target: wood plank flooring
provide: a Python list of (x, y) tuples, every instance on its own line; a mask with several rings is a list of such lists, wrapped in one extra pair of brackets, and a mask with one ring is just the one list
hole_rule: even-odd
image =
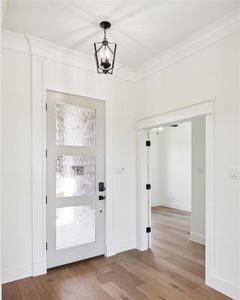
[(190, 241), (188, 233), (190, 222), (190, 217), (189, 213), (162, 207), (158, 207), (152, 209), (152, 250), (141, 252), (134, 250), (128, 251), (109, 258), (103, 257), (95, 258), (49, 270), (48, 274), (33, 278), (24, 279), (3, 285), (3, 300), (40, 300), (44, 299), (51, 300), (86, 300), (90, 299), (105, 300), (115, 299), (128, 300), (132, 299), (141, 300), (149, 299), (168, 300), (220, 300), (231, 299), (204, 285), (204, 247)]

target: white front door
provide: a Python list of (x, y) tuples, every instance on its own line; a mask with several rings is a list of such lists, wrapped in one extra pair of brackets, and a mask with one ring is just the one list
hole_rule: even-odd
[(69, 263), (104, 254), (104, 210), (105, 206), (104, 187), (104, 164), (105, 128), (105, 105), (103, 101), (55, 92), (49, 91), (47, 94), (47, 267), (49, 268)]

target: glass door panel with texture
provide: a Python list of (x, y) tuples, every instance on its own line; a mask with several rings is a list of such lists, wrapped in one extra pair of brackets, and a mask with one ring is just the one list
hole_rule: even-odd
[(104, 126), (105, 128), (104, 102), (97, 100), (49, 91), (47, 95), (48, 108), (47, 113), (47, 146), (48, 150), (47, 165), (47, 194), (48, 198), (47, 211), (47, 220), (48, 268), (100, 255), (104, 253), (104, 197), (98, 197), (103, 195), (104, 191), (99, 192), (98, 187), (98, 182), (104, 182), (104, 145), (105, 137)]

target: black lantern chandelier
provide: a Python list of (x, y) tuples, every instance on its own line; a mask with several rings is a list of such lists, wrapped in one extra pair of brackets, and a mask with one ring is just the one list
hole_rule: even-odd
[(113, 74), (113, 71), (115, 59), (117, 44), (113, 43), (109, 43), (106, 37), (106, 30), (110, 28), (111, 24), (106, 21), (104, 21), (100, 23), (100, 27), (104, 29), (104, 38), (102, 42), (98, 42), (94, 43), (95, 55), (97, 67), (97, 70), (99, 74), (103, 73), (104, 74)]

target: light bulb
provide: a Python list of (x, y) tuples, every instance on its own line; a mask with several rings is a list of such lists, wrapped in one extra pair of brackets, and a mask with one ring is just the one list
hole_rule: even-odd
[(156, 133), (158, 135), (160, 131), (163, 131), (164, 129), (164, 127), (156, 127), (158, 128), (153, 128), (152, 131)]
[(110, 53), (107, 47), (105, 45), (103, 49), (100, 53), (101, 63), (101, 67), (104, 67), (102, 68), (107, 69), (111, 67), (110, 58)]

